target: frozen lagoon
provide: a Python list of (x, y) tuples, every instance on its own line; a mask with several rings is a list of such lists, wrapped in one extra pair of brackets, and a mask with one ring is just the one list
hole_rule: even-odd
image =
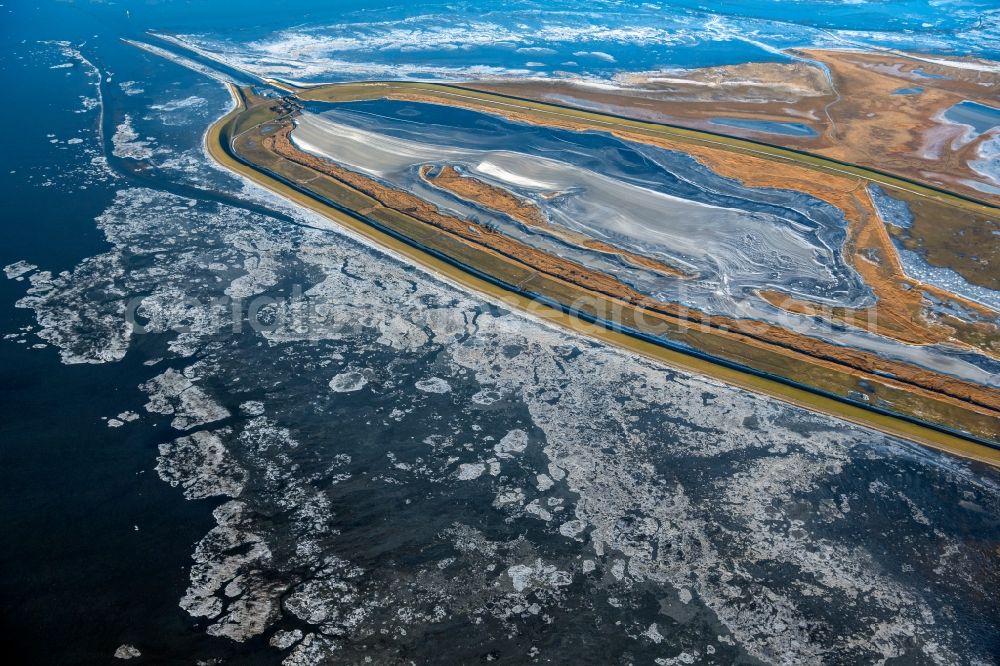
[[(772, 290), (835, 307), (863, 308), (875, 302), (870, 290), (841, 256), (847, 223), (840, 209), (793, 189), (751, 188), (716, 174), (686, 154), (618, 139), (602, 132), (578, 132), (523, 124), (468, 110), (429, 104), (382, 100), (331, 105), (310, 103), (291, 136), (300, 148), (402, 190), (409, 191), (460, 218), (489, 223), (524, 243), (612, 275), (642, 293), (712, 314), (767, 321), (832, 342), (869, 351), (989, 385), (999, 383), (996, 364), (942, 347), (913, 347), (857, 329), (831, 326), (777, 309), (758, 295), (759, 290)], [(448, 165), (531, 201), (544, 213), (549, 223), (681, 268), (694, 279), (679, 278), (631, 265), (620, 258), (563, 241), (479, 204), (460, 199), (424, 181), (420, 168)]]

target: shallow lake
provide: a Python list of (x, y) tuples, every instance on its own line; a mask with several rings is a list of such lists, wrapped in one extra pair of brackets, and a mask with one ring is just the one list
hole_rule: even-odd
[(977, 135), (985, 133), (1000, 125), (1000, 109), (970, 101), (963, 101), (949, 108), (945, 113), (945, 118), (951, 122), (968, 125), (974, 128)]
[(737, 118), (712, 118), (710, 124), (742, 129), (771, 134), (776, 134), (785, 136), (812, 137), (818, 136), (816, 131), (804, 123), (783, 122)]

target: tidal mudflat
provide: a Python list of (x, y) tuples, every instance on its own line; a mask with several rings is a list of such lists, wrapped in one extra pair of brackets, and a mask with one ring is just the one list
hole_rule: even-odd
[[(846, 221), (835, 208), (791, 190), (754, 190), (718, 176), (683, 153), (622, 141), (606, 134), (573, 132), (519, 124), (465, 110), (402, 102), (369, 102), (340, 106), (320, 114), (300, 116), (291, 138), (298, 146), (351, 168), (365, 172), (397, 188), (415, 192), (446, 209), (502, 226), (532, 243), (545, 242), (529, 229), (519, 229), (500, 213), (454, 199), (429, 188), (416, 176), (419, 165), (451, 165), (533, 202), (551, 223), (679, 266), (699, 278), (687, 296), (692, 306), (732, 314), (736, 303), (765, 285), (838, 305), (857, 306), (870, 302), (870, 295), (837, 251), (845, 238)], [(663, 295), (664, 286), (638, 271), (624, 279), (655, 295)], [(714, 299), (697, 290), (702, 283), (712, 294), (724, 289), (733, 300)], [(586, 257), (586, 249), (562, 248), (561, 252), (577, 258)]]
[[(808, 329), (808, 318), (800, 318), (759, 295), (764, 290), (837, 308), (863, 309), (877, 304), (873, 292), (844, 257), (848, 225), (844, 211), (809, 194), (791, 189), (745, 187), (737, 179), (722, 177), (686, 153), (623, 140), (601, 132), (576, 132), (516, 122), (467, 110), (411, 102), (375, 101), (309, 106), (314, 110), (297, 117), (291, 139), (300, 149), (362, 173), (390, 187), (413, 193), (451, 215), (489, 225), (527, 244), (611, 275), (643, 294), (711, 314), (757, 319), (798, 330)], [(639, 266), (578, 243), (571, 243), (495, 209), (434, 187), (420, 174), (427, 168), (450, 167), (532, 204), (547, 224), (678, 268), (680, 275), (667, 275), (653, 267)], [(977, 360), (944, 346), (915, 348), (854, 328), (810, 329), (809, 334), (989, 385), (995, 383), (996, 365), (987, 354)], [(995, 299), (992, 290), (981, 287), (971, 289), (992, 308)], [(913, 270), (914, 278), (927, 277), (927, 271)], [(955, 282), (937, 280), (945, 288)]]

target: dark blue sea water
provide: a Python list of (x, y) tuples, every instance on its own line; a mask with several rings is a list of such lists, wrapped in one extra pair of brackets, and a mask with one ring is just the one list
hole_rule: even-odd
[[(219, 82), (120, 42), (121, 37), (156, 42), (147, 32), (192, 36), (192, 44), (228, 45), (225, 57), (281, 70), (293, 55), (303, 76), (397, 75), (399, 65), (440, 75), (475, 66), (530, 70), (527, 59), (597, 77), (621, 68), (712, 64), (777, 56), (769, 46), (837, 37), (988, 57), (996, 52), (996, 14), (987, 3), (793, 3), (627, 5), (568, 3), (505, 6), (296, 2), (294, 6), (257, 2), (4, 5), (0, 78), (12, 106), (1, 162), (0, 262), (12, 277), (0, 281), (0, 633), (8, 662), (47, 664), (112, 663), (136, 650), (139, 663), (303, 663), (596, 663), (905, 662), (990, 662), (999, 651), (996, 548), (1000, 535), (1000, 478), (995, 471), (652, 364), (524, 318), (405, 265), (213, 167), (200, 149), (204, 130), (231, 102)], [(508, 43), (481, 43), (501, 28)], [(126, 326), (131, 311), (145, 334)]]

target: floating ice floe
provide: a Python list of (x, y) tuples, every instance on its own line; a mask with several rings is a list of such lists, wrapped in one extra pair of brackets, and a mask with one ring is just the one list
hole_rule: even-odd
[(466, 481), (478, 478), (486, 471), (486, 466), (482, 463), (474, 463), (470, 464), (460, 464), (457, 475), (458, 480)]
[(503, 396), (497, 392), (489, 389), (483, 389), (472, 396), (471, 400), (476, 404), (484, 406), (489, 406), (501, 400)]
[(39, 268), (35, 265), (22, 260), (20, 260), (4, 267), (4, 273), (8, 279), (15, 279), (20, 278), (26, 274), (31, 272)]
[(532, 565), (517, 564), (508, 568), (507, 573), (515, 590), (519, 592), (523, 592), (530, 587), (549, 586), (566, 586), (572, 582), (572, 575), (565, 571), (558, 570), (556, 566), (546, 564), (541, 559), (537, 559)]
[(240, 409), (249, 416), (261, 416), (264, 412), (264, 404), (260, 401), (246, 401), (240, 405)]
[(140, 657), (141, 655), (141, 651), (132, 645), (124, 644), (117, 648), (114, 654), (115, 658), (124, 660), (128, 660)]
[(526, 449), (528, 442), (528, 436), (523, 430), (515, 429), (510, 431), (494, 446), (494, 450), (499, 458), (509, 458), (513, 454), (522, 452)]
[(167, 112), (171, 112), (181, 110), (187, 110), (196, 107), (205, 106), (208, 102), (204, 98), (193, 95), (183, 99), (174, 100), (164, 103), (151, 105), (149, 109)]
[(575, 538), (586, 529), (587, 525), (584, 521), (574, 519), (562, 524), (559, 529), (561, 535), (571, 538)]
[(174, 415), (171, 425), (178, 430), (185, 430), (229, 417), (230, 413), (226, 408), (219, 404), (183, 374), (171, 368), (142, 385), (142, 389), (148, 394), (149, 400), (145, 406), (147, 412)]
[(302, 639), (303, 633), (299, 628), (292, 630), (280, 630), (276, 632), (269, 641), (270, 645), (282, 650), (289, 648)]
[(172, 442), (159, 444), (159, 456), (156, 469), (161, 479), (173, 486), (182, 485), (185, 497), (189, 499), (200, 499), (219, 495), (236, 497), (241, 494), (246, 478), (245, 472), (238, 466), (224, 445), (222, 437), (228, 435), (229, 431), (214, 432), (200, 431), (189, 436), (179, 437)]
[(140, 139), (132, 124), (132, 118), (127, 113), (117, 127), (112, 139), (112, 154), (119, 158), (139, 160), (147, 160), (153, 157), (154, 153), (150, 141)]
[(368, 384), (367, 378), (360, 372), (354, 371), (350, 371), (336, 375), (329, 383), (330, 390), (338, 393), (353, 392), (361, 389)]
[(415, 387), (422, 392), (436, 394), (443, 394), (451, 391), (451, 386), (446, 380), (436, 377), (431, 377), (431, 378), (420, 380), (415, 383)]
[(131, 96), (138, 95), (146, 91), (135, 81), (129, 81), (119, 82), (119, 87), (126, 95)]

